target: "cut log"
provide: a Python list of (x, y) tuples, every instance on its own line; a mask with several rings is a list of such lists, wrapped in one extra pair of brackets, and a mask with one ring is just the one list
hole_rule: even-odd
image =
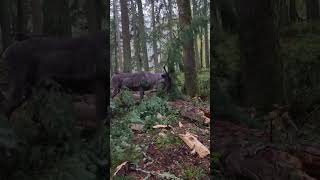
[(185, 134), (179, 134), (179, 137), (187, 144), (189, 148), (196, 151), (200, 158), (203, 158), (210, 154), (210, 153), (209, 149), (200, 142), (196, 137), (192, 135), (188, 132)]

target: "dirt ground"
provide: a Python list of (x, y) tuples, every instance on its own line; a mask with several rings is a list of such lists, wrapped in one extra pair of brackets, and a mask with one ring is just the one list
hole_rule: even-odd
[[(135, 131), (134, 135), (133, 144), (142, 145), (146, 148), (143, 159), (134, 167), (128, 163), (124, 166), (121, 169), (117, 174), (119, 176), (133, 177), (135, 179), (143, 179), (147, 177), (147, 179), (209, 179), (210, 167), (209, 155), (201, 159), (197, 153), (193, 153), (191, 148), (190, 148), (179, 138), (179, 134), (184, 134), (187, 132), (191, 133), (205, 146), (209, 149), (210, 143), (210, 130), (208, 125), (204, 125), (200, 122), (196, 122), (191, 119), (181, 115), (178, 122), (174, 124), (170, 124), (170, 128), (161, 128), (148, 132), (143, 132)], [(172, 106), (181, 110), (186, 109), (190, 112), (195, 109), (201, 111), (198, 107), (193, 106), (190, 102), (182, 101), (168, 103)], [(159, 144), (159, 137), (161, 140), (161, 136), (172, 140), (168, 143)], [(206, 110), (208, 111), (209, 107), (208, 105)]]

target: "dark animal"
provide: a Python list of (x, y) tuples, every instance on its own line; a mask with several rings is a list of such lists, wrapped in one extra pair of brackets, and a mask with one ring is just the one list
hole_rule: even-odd
[(144, 91), (155, 89), (164, 88), (164, 90), (168, 92), (170, 90), (171, 86), (171, 79), (169, 75), (164, 68), (165, 72), (166, 73), (152, 73), (148, 72), (128, 73), (120, 73), (113, 75), (112, 79), (111, 80), (113, 90), (112, 97), (112, 98), (118, 94), (122, 88), (127, 88), (133, 91), (140, 91), (140, 99), (143, 99), (144, 93)]
[(20, 35), (20, 40), (8, 47), (3, 54), (3, 59), (8, 68), (9, 86), (8, 92), (1, 95), (4, 99), (1, 104), (1, 110), (9, 117), (14, 110), (27, 98), (31, 95), (31, 88), (35, 87), (45, 80), (54, 80), (65, 88), (69, 88), (74, 92), (91, 92), (95, 90), (102, 96), (97, 103), (98, 118), (105, 118), (107, 110), (106, 96), (107, 94), (107, 81), (109, 72), (107, 66), (108, 49), (107, 45), (108, 33), (101, 32), (92, 35), (75, 38), (62, 38), (38, 37), (24, 36)]

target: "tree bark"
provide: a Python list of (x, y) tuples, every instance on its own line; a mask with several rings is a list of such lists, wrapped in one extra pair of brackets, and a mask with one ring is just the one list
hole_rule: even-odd
[(157, 38), (157, 30), (156, 26), (155, 11), (155, 7), (154, 0), (150, 0), (151, 4), (151, 11), (152, 27), (153, 31), (152, 35), (153, 34), (152, 38), (153, 52), (154, 66), (155, 72), (159, 72), (160, 68), (159, 69), (158, 55)]
[(283, 102), (282, 69), (282, 64), (279, 55), (279, 30), (277, 26), (275, 9), (273, 4), (278, 0), (262, 0), (258, 1), (254, 0), (241, 0), (238, 5), (239, 19), (240, 23), (239, 36), (241, 57), (242, 86), (241, 90), (243, 105), (266, 109), (271, 108), (273, 104), (278, 104)]
[(32, 5), (31, 3), (32, 9), (32, 16), (33, 32), (36, 33), (42, 33), (42, 17), (43, 19), (42, 15), (42, 11), (41, 0), (33, 0), (31, 1)]
[(139, 36), (139, 30), (137, 20), (138, 18), (136, 10), (136, 7), (133, 0), (131, 0), (132, 22), (132, 27), (134, 35), (133, 34), (134, 44), (134, 51), (135, 49), (134, 58), (135, 63), (136, 61), (137, 69), (140, 73), (142, 70), (143, 65), (141, 55), (141, 42)]
[(1, 1), (0, 2), (0, 20), (2, 40), (2, 50), (4, 50), (11, 44), (10, 27), (11, 26), (10, 19), (10, 0), (3, 0)]
[(114, 13), (115, 29), (116, 44), (115, 45), (118, 53), (117, 54), (118, 70), (123, 70), (123, 53), (121, 45), (121, 39), (119, 23), (120, 23), (118, 9), (118, 0), (113, 0)]
[(130, 41), (129, 22), (128, 10), (127, 1), (125, 0), (120, 0), (121, 12), (122, 29), (123, 41), (123, 62), (124, 72), (130, 72), (132, 71), (131, 66), (131, 50)]
[[(183, 45), (183, 53), (184, 69), (185, 79), (188, 81), (185, 81), (186, 94), (192, 97), (196, 96), (197, 92), (197, 82), (196, 63), (194, 57), (194, 40), (191, 36), (190, 38), (184, 40)], [(182, 28), (185, 33), (188, 27), (191, 23), (191, 13), (190, 0), (177, 0), (179, 16), (179, 21)]]
[(318, 20), (320, 15), (319, 12), (319, 0), (305, 0), (306, 6), (306, 10), (307, 18), (309, 21)]
[(102, 22), (103, 14), (102, 9), (103, 11), (103, 4), (102, 0), (87, 0), (86, 3), (88, 10), (87, 8), (87, 13), (88, 29), (89, 33), (92, 33), (100, 31), (102, 27)]
[[(194, 44), (195, 58), (194, 56), (196, 64), (198, 70), (199, 69), (200, 69), (202, 64), (201, 59), (199, 52), (198, 43), (197, 44), (198, 40), (197, 42), (198, 38), (198, 35), (195, 35), (194, 38)], [(192, 10), (193, 18), (197, 16), (198, 15), (198, 11), (197, 4), (196, 0), (192, 0)]]
[(200, 36), (200, 54), (199, 58), (200, 62), (200, 68), (202, 69), (204, 67), (203, 62), (203, 35), (201, 31)]
[(138, 6), (138, 10), (139, 18), (138, 16), (139, 26), (139, 31), (140, 38), (142, 54), (142, 60), (144, 64), (144, 69), (145, 71), (149, 71), (148, 55), (147, 51), (146, 36), (144, 24), (144, 16), (142, 7), (142, 3), (141, 0), (136, 0)]
[(289, 10), (290, 14), (290, 22), (296, 22), (299, 18), (296, 5), (296, 0), (290, 0), (290, 12)]
[(27, 32), (28, 15), (28, 11), (29, 5), (27, 0), (17, 0), (17, 15), (16, 28), (16, 32)]
[[(205, 48), (205, 60), (206, 68), (209, 68), (210, 67), (209, 60), (209, 53), (210, 55), (209, 47), (208, 26), (207, 24), (206, 27), (204, 29), (204, 40), (205, 46), (204, 44)], [(204, 0), (204, 12), (205, 16), (207, 16), (208, 6), (207, 7), (208, 1), (206, 0)]]
[(71, 25), (71, 21), (69, 12), (68, 1), (66, 0), (58, 0), (54, 1), (50, 0), (44, 0), (43, 3), (43, 10), (44, 14), (43, 25), (43, 32), (53, 36), (62, 37), (70, 37), (72, 36)]

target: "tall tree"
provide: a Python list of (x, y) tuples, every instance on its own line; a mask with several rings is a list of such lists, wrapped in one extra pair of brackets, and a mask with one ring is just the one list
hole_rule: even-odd
[(10, 24), (11, 26), (10, 17), (12, 17), (7, 15), (10, 15), (10, 0), (1, 0), (0, 3), (0, 20), (2, 40), (2, 48), (3, 50), (7, 48), (10, 44), (11, 43), (10, 34)]
[(89, 32), (97, 32), (101, 30), (102, 26), (102, 20), (105, 12), (104, 9), (103, 1), (101, 0), (87, 0), (86, 3), (88, 9), (87, 10), (88, 29)]
[(313, 20), (318, 20), (320, 16), (319, 7), (319, 0), (305, 0), (306, 7), (307, 19), (312, 21)]
[(17, 13), (16, 30), (18, 32), (27, 32), (28, 15), (29, 1), (25, 0), (17, 0)]
[(159, 69), (158, 55), (157, 38), (157, 29), (156, 25), (155, 8), (155, 4), (154, 0), (150, 0), (151, 4), (151, 11), (152, 27), (152, 41), (153, 51), (153, 55), (155, 70), (157, 72), (159, 72), (160, 68)]
[(142, 5), (142, 1), (140, 0), (136, 0), (138, 7), (138, 12), (139, 16), (138, 18), (139, 24), (139, 28), (140, 34), (139, 32), (141, 45), (142, 55), (142, 60), (144, 64), (144, 69), (145, 71), (149, 71), (148, 55), (147, 50), (146, 34), (145, 30), (144, 21), (144, 17)]
[(33, 32), (40, 33), (42, 32), (42, 11), (41, 0), (31, 0), (32, 12), (32, 18)]
[[(183, 53), (184, 69), (185, 79), (188, 81), (185, 81), (185, 86), (187, 95), (194, 97), (197, 93), (197, 82), (196, 63), (194, 59), (194, 41), (193, 37), (189, 37), (189, 38), (184, 39), (183, 46)], [(179, 16), (179, 19), (180, 25), (182, 29), (186, 34), (188, 30), (188, 27), (191, 23), (191, 13), (190, 0), (177, 0)]]
[(137, 65), (137, 69), (139, 72), (142, 71), (143, 63), (142, 64), (141, 51), (141, 43), (139, 35), (139, 30), (138, 26), (139, 26), (137, 21), (138, 17), (135, 4), (133, 0), (131, 0), (132, 22), (132, 27), (134, 35), (133, 34), (134, 44), (134, 51), (135, 49), (134, 57), (134, 61), (135, 61)]
[(290, 0), (290, 7), (289, 5), (290, 9), (289, 13), (290, 15), (290, 22), (296, 22), (299, 18), (298, 12), (297, 11), (297, 7), (296, 0)]
[(69, 9), (68, 2), (67, 0), (54, 0), (56, 1), (48, 0), (44, 0), (43, 3), (43, 10), (44, 14), (43, 23), (43, 31), (48, 34), (55, 36), (59, 36), (62, 37), (66, 36), (70, 36), (72, 35), (71, 28), (71, 22)]
[[(201, 56), (199, 55), (198, 40), (198, 35), (195, 35), (194, 38), (194, 45), (195, 57), (194, 57), (196, 62), (197, 68), (200, 69), (201, 67)], [(197, 16), (198, 16), (198, 7), (197, 7), (198, 5), (196, 0), (192, 0), (192, 13), (193, 17), (192, 15), (193, 18)]]
[[(206, 68), (209, 68), (210, 67), (209, 62), (209, 53), (210, 55), (209, 48), (209, 38), (208, 27), (206, 24), (206, 27), (204, 29), (204, 40), (205, 46), (204, 44), (205, 48), (205, 60)], [(208, 1), (206, 0), (204, 0), (204, 15), (205, 17), (208, 16)]]
[(240, 21), (239, 35), (241, 59), (242, 85), (242, 96), (243, 104), (247, 106), (253, 106), (257, 108), (271, 108), (272, 104), (282, 103), (283, 98), (282, 73), (282, 65), (281, 60), (279, 57), (279, 30), (277, 26), (278, 22), (276, 22), (277, 19), (274, 6), (277, 0), (262, 0), (258, 1), (254, 0), (242, 0), (238, 2), (239, 21)]
[(130, 40), (129, 23), (129, 19), (127, 1), (125, 0), (120, 0), (121, 14), (122, 29), (123, 43), (123, 67), (124, 67), (123, 71), (126, 72), (131, 72), (131, 51)]
[(118, 0), (113, 0), (113, 6), (114, 20), (115, 36), (116, 44), (115, 44), (117, 51), (117, 56), (116, 56), (118, 64), (118, 68), (121, 70), (123, 69), (122, 65), (123, 65), (123, 55), (121, 46), (120, 27), (119, 25), (120, 23), (118, 9)]

